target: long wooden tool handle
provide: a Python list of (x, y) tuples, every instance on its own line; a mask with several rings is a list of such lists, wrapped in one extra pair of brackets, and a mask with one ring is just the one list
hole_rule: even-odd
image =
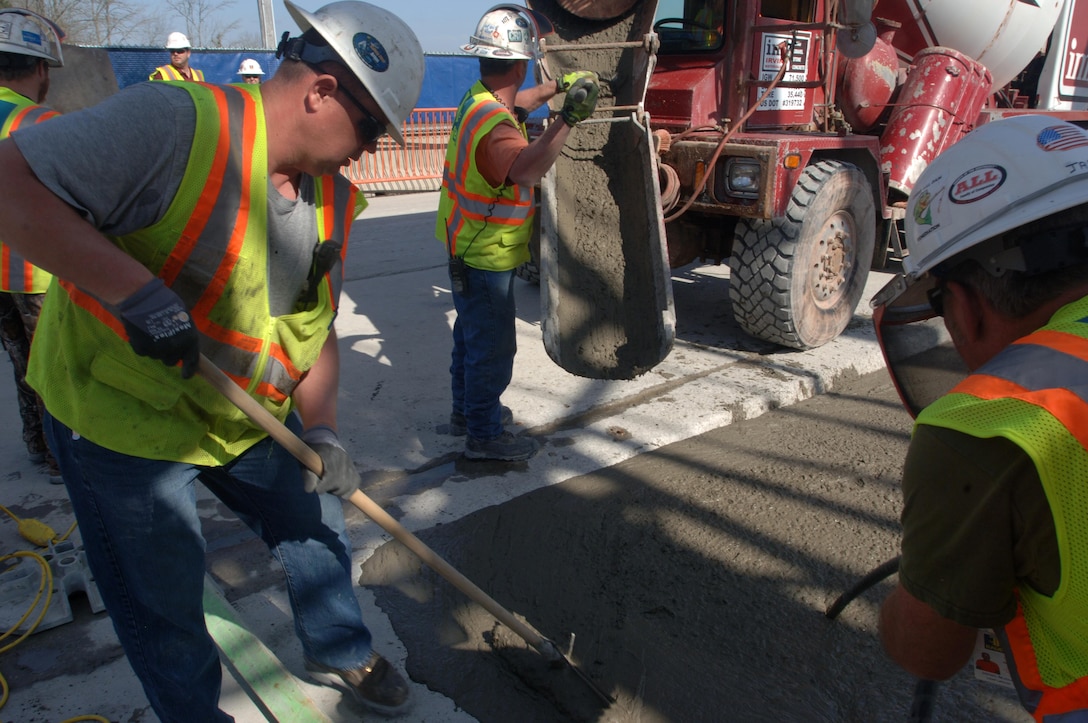
[[(355, 506), (415, 554), (425, 563), (518, 635), (551, 662), (564, 658), (554, 644), (531, 629), (438, 555), (421, 540), (405, 528), (358, 488), (348, 499)], [(323, 474), (323, 463), (319, 455), (302, 440), (228, 377), (202, 354), (197, 371), (211, 385), (292, 454), (305, 466), (319, 476)]]

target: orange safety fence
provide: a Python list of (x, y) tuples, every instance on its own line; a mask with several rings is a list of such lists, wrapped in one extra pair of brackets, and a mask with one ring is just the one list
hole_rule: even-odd
[(360, 161), (353, 161), (342, 169), (342, 173), (362, 191), (415, 191), (436, 190), (440, 187), (446, 151), (456, 108), (416, 108), (401, 127), (406, 144), (402, 148), (388, 135), (379, 140), (377, 153), (364, 153)]

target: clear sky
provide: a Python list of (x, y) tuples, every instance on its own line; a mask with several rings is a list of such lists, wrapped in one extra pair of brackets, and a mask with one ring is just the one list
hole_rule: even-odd
[[(390, 10), (399, 16), (415, 31), (425, 53), (459, 52), (459, 45), (467, 43), (481, 16), (501, 0), (366, 0), (373, 4)], [(232, 35), (242, 34), (251, 37), (260, 38), (260, 27), (257, 0), (236, 0), (232, 6), (218, 11), (213, 17), (227, 23), (237, 20), (238, 24)], [(272, 0), (275, 16), (275, 29), (277, 38), (287, 29), (294, 35), (298, 29), (288, 13), (282, 0)], [(312, 12), (333, 0), (298, 0), (297, 6)], [(160, 0), (134, 0), (137, 4), (151, 6), (161, 10), (165, 7)]]

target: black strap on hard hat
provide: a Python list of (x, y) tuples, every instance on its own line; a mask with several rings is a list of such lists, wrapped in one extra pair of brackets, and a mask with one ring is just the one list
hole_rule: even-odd
[(285, 31), (282, 35), (275, 54), (276, 59), (285, 58), (289, 60), (305, 62), (312, 65), (316, 65), (328, 61), (334, 61), (342, 65), (344, 61), (319, 33), (311, 28), (298, 37), (291, 38), (289, 31)]

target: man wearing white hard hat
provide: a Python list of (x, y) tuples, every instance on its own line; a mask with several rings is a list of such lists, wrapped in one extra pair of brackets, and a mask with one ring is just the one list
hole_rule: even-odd
[[(63, 67), (62, 47), (63, 32), (51, 21), (31, 11), (18, 8), (0, 9), (0, 28), (7, 28), (8, 32), (0, 33), (0, 140), (22, 127), (42, 122), (60, 114), (44, 105), (50, 84), (50, 68)], [(24, 442), (31, 461), (44, 463), (51, 482), (62, 483), (59, 468), (47, 444), (43, 428), (44, 407), (40, 398), (25, 380), (31, 344), (51, 275), (30, 263), (0, 243), (5, 262), (0, 269), (0, 339), (12, 362)]]
[[(513, 285), (515, 268), (529, 260), (535, 187), (557, 158), (574, 126), (594, 112), (598, 91), (597, 76), (590, 71), (573, 71), (557, 79), (522, 89), (531, 59), (540, 59), (540, 38), (552, 31), (550, 22), (541, 15), (518, 5), (497, 5), (484, 14), (464, 51), (479, 57), (481, 78), (466, 93), (458, 108), (447, 152), (435, 234), (447, 248), (453, 301), (457, 313), (453, 331), (450, 434), (466, 437), (465, 458), (516, 461), (529, 459), (539, 447), (534, 438), (514, 435), (504, 426), (512, 420), (512, 412), (499, 401), (511, 379), (516, 348)], [(525, 126), (528, 114), (562, 91), (566, 94), (562, 112), (538, 139), (529, 142)]]
[(170, 54), (170, 63), (155, 69), (149, 76), (149, 80), (175, 80), (201, 82), (205, 81), (204, 71), (190, 67), (191, 45), (186, 35), (180, 32), (170, 32), (165, 47)]
[[(424, 71), (423, 53), (411, 28), (390, 12), (359, 0), (341, 0), (311, 12), (285, 3), (302, 34), (281, 42), (282, 63), (263, 85), (162, 82), (133, 84), (90, 108), (18, 131), (0, 145), (0, 221), (5, 243), (56, 275), (36, 333), (27, 381), (42, 395), (48, 414), (46, 425), (80, 527), (86, 555), (119, 639), (155, 713), (163, 723), (230, 720), (218, 707), (222, 665), (203, 618), (205, 546), (196, 505), (199, 482), (259, 535), (282, 569), (307, 672), (348, 692), (356, 705), (391, 715), (407, 709), (410, 691), (402, 674), (378, 652), (357, 603), (342, 504), (360, 485), (360, 474), (338, 434), (339, 349), (334, 328), (350, 231), (362, 199), (339, 169), (399, 130), (418, 99)], [(267, 412), (296, 432), (321, 457), (322, 476), (303, 469), (291, 453), (205, 379), (216, 366)]]
[[(890, 657), (915, 676), (928, 680), (946, 680), (972, 660), (975, 649), (984, 649), (1016, 687), (1023, 705), (1039, 722), (1088, 718), (1088, 131), (1048, 116), (1032, 115), (991, 122), (975, 130), (932, 162), (918, 179), (907, 206), (905, 270), (874, 298), (874, 317), (893, 379), (916, 420), (903, 472), (903, 533), (898, 584), (880, 608), (880, 636)], [(965, 373), (958, 374), (935, 353), (919, 358), (908, 339), (939, 317)], [(935, 373), (943, 367), (952, 381), (943, 384)]]
[(247, 58), (242, 61), (238, 71), (238, 75), (242, 76), (242, 82), (248, 84), (260, 84), (264, 72), (259, 64), (256, 60)]

